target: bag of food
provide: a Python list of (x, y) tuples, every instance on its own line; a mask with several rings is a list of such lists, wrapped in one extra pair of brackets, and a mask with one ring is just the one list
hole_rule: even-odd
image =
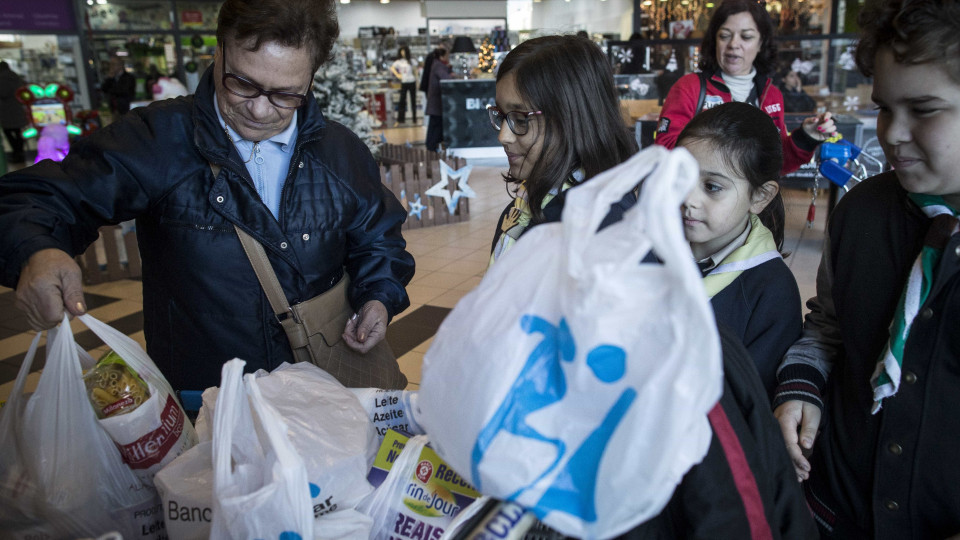
[(213, 468), (211, 452), (212, 446), (211, 441), (203, 441), (179, 456), (155, 474), (154, 481), (162, 502), (162, 511), (168, 537), (172, 539), (185, 540), (204, 540), (209, 539), (213, 513)]
[(111, 350), (106, 353), (97, 363), (94, 367), (84, 374), (83, 378), (90, 400), (98, 419), (129, 413), (144, 403), (151, 396), (147, 384), (126, 363), (118, 354)]
[[(443, 322), (423, 360), (418, 422), (425, 428), (437, 453), (484, 494), (513, 501), (533, 511), (545, 524), (569, 536), (612, 537), (661, 512), (684, 474), (705, 455), (713, 435), (706, 415), (720, 397), (723, 386), (719, 341), (712, 312), (682, 228), (680, 205), (699, 177), (697, 164), (687, 151), (650, 147), (621, 164), (568, 191), (561, 222), (544, 224), (530, 230), (490, 268), (479, 285), (461, 300)], [(639, 200), (619, 221), (599, 230), (609, 208), (642, 181)]]
[(377, 487), (376, 491), (358, 507), (373, 520), (373, 531), (369, 537), (386, 540), (414, 540), (439, 538), (461, 512), (475, 501), (478, 493), (440, 458), (427, 443), (425, 435), (412, 436), (391, 429), (386, 433), (369, 476), (371, 483)]
[(263, 397), (253, 375), (243, 376), (244, 360), (234, 359), (224, 364), (219, 397), (214, 419), (212, 446), (213, 478), (213, 508), (210, 538), (226, 540), (313, 538), (314, 525), (305, 466), (287, 436), (288, 426)]
[(375, 388), (350, 388), (349, 390), (354, 393), (367, 413), (373, 425), (377, 435), (381, 441), (389, 429), (395, 429), (412, 435), (425, 434), (415, 419), (417, 404), (417, 391), (391, 390)]
[(112, 351), (84, 378), (92, 400), (99, 396), (116, 400), (97, 411), (98, 416), (103, 415), (98, 421), (116, 444), (127, 464), (146, 485), (153, 485), (153, 476), (165, 465), (196, 444), (198, 440), (195, 430), (164, 376), (138, 343), (88, 314), (78, 316)]
[[(288, 425), (287, 436), (306, 467), (312, 509), (315, 520), (315, 538), (332, 539), (367, 539), (371, 521), (354, 509), (373, 489), (366, 478), (378, 446), (372, 423), (356, 396), (333, 377), (313, 364), (301, 362), (294, 364), (283, 364), (271, 372), (259, 371), (254, 374), (261, 395)], [(173, 500), (177, 508), (189, 507), (201, 509), (210, 505), (197, 497), (203, 494), (202, 463), (209, 457), (192, 451), (175, 461), (156, 476), (167, 510)], [(203, 405), (199, 411), (198, 422), (207, 440), (215, 438), (214, 421), (222, 389), (211, 387), (202, 393)], [(207, 526), (193, 519), (193, 513), (184, 514), (191, 521), (177, 524), (190, 532), (190, 538), (204, 535), (197, 528)]]
[(126, 538), (153, 539), (165, 538), (159, 500), (155, 490), (143, 484), (124, 462), (116, 446), (100, 426), (88, 399), (81, 374), (80, 353), (74, 341), (69, 321), (66, 316), (57, 328), (49, 331), (46, 347), (46, 361), (35, 392), (31, 395), (24, 394), (24, 386), (35, 356), (40, 334), (34, 340), (22, 364), (7, 405), (0, 410), (0, 526), (3, 538), (64, 538), (95, 537), (116, 530)]

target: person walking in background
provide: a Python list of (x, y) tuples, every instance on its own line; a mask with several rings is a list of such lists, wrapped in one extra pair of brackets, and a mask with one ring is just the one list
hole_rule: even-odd
[(451, 44), (449, 38), (442, 38), (440, 41), (439, 46), (424, 57), (420, 82), (420, 89), (426, 96), (428, 92), (432, 67), (433, 63), (440, 54), (440, 49), (451, 50)]
[(440, 81), (453, 78), (449, 58), (449, 53), (447, 49), (439, 48), (437, 52), (437, 57), (432, 64), (426, 111), (429, 116), (425, 145), (427, 150), (437, 152), (443, 139), (443, 107)]
[(672, 149), (680, 132), (695, 114), (725, 102), (738, 101), (759, 107), (772, 118), (779, 130), (784, 152), (782, 174), (790, 173), (811, 159), (818, 144), (832, 136), (836, 128), (829, 112), (805, 119), (801, 128), (789, 133), (785, 126), (783, 96), (770, 78), (774, 74), (777, 51), (774, 39), (774, 27), (763, 4), (753, 0), (726, 0), (715, 10), (701, 45), (700, 73), (690, 73), (680, 78), (670, 89), (664, 101), (657, 127), (655, 143)]
[(16, 90), (25, 85), (25, 81), (16, 73), (12, 70), (7, 61), (0, 61), (0, 122), (6, 138), (11, 147), (11, 152), (8, 162), (12, 164), (20, 164), (25, 162), (24, 141), (22, 130), (28, 123), (24, 106), (16, 98)]
[(154, 87), (162, 76), (156, 65), (151, 63), (149, 66), (144, 82), (146, 94), (151, 100), (154, 98)]
[(109, 70), (107, 77), (101, 85), (101, 89), (107, 101), (114, 120), (128, 112), (135, 95), (136, 87), (136, 78), (125, 69), (123, 59), (119, 57), (111, 57), (109, 63)]
[(407, 95), (409, 95), (410, 107), (412, 114), (412, 120), (415, 125), (417, 121), (416, 79), (414, 75), (414, 67), (411, 62), (410, 49), (406, 46), (399, 47), (398, 57), (389, 68), (391, 72), (401, 84), (400, 95), (400, 99), (398, 105), (398, 123), (405, 123), (406, 112), (407, 108)]

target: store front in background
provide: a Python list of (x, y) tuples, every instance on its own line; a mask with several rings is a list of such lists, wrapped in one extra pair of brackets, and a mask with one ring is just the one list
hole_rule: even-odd
[[(137, 92), (135, 104), (148, 104), (152, 97), (152, 89), (148, 83), (158, 75), (162, 77), (175, 77), (191, 92), (196, 88), (201, 74), (213, 61), (216, 45), (216, 20), (221, 1), (194, 0), (189, 2), (164, 0), (114, 0), (100, 4), (92, 0), (80, 0), (91, 38), (92, 60), (98, 67), (99, 81), (104, 81), (110, 57), (122, 56), (127, 70), (137, 77)], [(157, 67), (155, 74), (151, 66)]]
[[(72, 0), (38, 0), (39, 1), (4, 2), (0, 14), (0, 61), (4, 61), (28, 83), (35, 83), (46, 87), (52, 83), (69, 87), (73, 92), (73, 98), (69, 105), (74, 113), (94, 107), (95, 101), (89, 90), (89, 73), (85, 68), (83, 43), (78, 36), (78, 21)], [(35, 149), (35, 139), (27, 139), (26, 148), (28, 153)], [(9, 151), (8, 143), (3, 136), (3, 151)]]

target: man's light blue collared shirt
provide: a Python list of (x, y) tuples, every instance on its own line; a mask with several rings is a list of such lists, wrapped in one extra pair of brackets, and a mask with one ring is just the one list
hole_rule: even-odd
[(263, 202), (277, 219), (278, 218), (281, 195), (285, 179), (289, 170), (298, 131), (297, 126), (298, 111), (294, 111), (290, 124), (285, 130), (264, 141), (257, 143), (243, 139), (224, 121), (215, 97), (214, 104), (219, 121), (234, 144), (252, 179), (257, 192)]

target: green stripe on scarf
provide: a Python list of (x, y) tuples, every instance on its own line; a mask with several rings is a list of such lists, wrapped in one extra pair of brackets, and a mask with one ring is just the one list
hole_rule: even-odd
[[(956, 219), (958, 212), (947, 204), (941, 196), (909, 193), (908, 197), (932, 220), (921, 251), (911, 269), (907, 282), (901, 295), (890, 328), (890, 336), (870, 381), (874, 395), (874, 402), (871, 411), (874, 415), (882, 408), (882, 400), (895, 395), (899, 388), (904, 349), (913, 321), (921, 307), (926, 303), (934, 281), (934, 273), (943, 254), (943, 245), (931, 242), (937, 233), (934, 229), (945, 227), (951, 230), (942, 233), (948, 235), (956, 232)], [(943, 216), (949, 217), (945, 222)]]

